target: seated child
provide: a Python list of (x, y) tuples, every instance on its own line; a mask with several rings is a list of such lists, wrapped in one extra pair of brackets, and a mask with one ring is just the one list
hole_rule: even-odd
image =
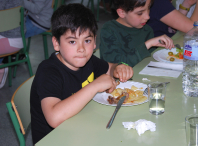
[(165, 34), (171, 37), (175, 34), (177, 30), (186, 33), (193, 28), (193, 25), (195, 21), (198, 21), (198, 6), (196, 5), (194, 10), (190, 18), (189, 19), (186, 15), (188, 11), (189, 8), (196, 2), (198, 2), (198, 0), (184, 0), (182, 4), (180, 6), (179, 11), (175, 9), (176, 8), (172, 5), (176, 2), (175, 1), (172, 3), (171, 4), (170, 0), (155, 0), (150, 9), (150, 19), (147, 24), (153, 29), (155, 37), (160, 36), (163, 34)]
[[(108, 62), (114, 63), (118, 63), (123, 62), (133, 67), (134, 66), (146, 57), (150, 56), (152, 51), (155, 49), (154, 46), (158, 46), (165, 47), (170, 49), (174, 47), (173, 42), (168, 36), (164, 35), (154, 38), (153, 32), (152, 28), (145, 24), (149, 19), (149, 11), (152, 1), (150, 0), (114, 0), (114, 6), (116, 10), (119, 17), (115, 20), (107, 21), (102, 28), (100, 36), (100, 58)], [(159, 40), (163, 41), (163, 45), (159, 43)]]
[(52, 39), (53, 46), (56, 52), (52, 53), (51, 57), (40, 64), (38, 68), (32, 85), (30, 101), (31, 111), (31, 123), (33, 143), (36, 143), (64, 121), (79, 113), (87, 103), (94, 97), (97, 92), (107, 91), (112, 92), (116, 87), (116, 83), (113, 77), (118, 78), (123, 82), (127, 81), (133, 74), (132, 68), (123, 64), (119, 65), (111, 64), (92, 55), (96, 45), (96, 40), (97, 24), (94, 16), (89, 9), (80, 4), (70, 4), (68, 5), (63, 5), (55, 11), (51, 19), (53, 36)]

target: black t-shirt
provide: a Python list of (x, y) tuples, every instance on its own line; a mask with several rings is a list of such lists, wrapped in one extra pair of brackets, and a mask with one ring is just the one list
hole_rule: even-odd
[(55, 53), (54, 52), (48, 60), (44, 60), (39, 66), (36, 73), (31, 89), (30, 103), (31, 121), (31, 125), (33, 141), (34, 145), (36, 143), (54, 129), (47, 123), (47, 122), (42, 111), (41, 106), (41, 100), (47, 97), (55, 97), (60, 99), (63, 100), (75, 93), (79, 91), (80, 89), (94, 80), (94, 78), (98, 77), (103, 74), (107, 72), (109, 67), (107, 62), (104, 61), (94, 56), (92, 56), (85, 66), (81, 68), (77, 71), (74, 71), (70, 69), (66, 66), (57, 58)]

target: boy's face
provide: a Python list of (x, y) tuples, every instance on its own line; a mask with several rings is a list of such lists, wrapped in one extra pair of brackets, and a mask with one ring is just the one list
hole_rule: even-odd
[(150, 18), (149, 14), (150, 10), (150, 6), (151, 0), (147, 0), (145, 6), (142, 7), (138, 7), (133, 10), (134, 11), (125, 12), (124, 10), (120, 9), (117, 10), (119, 17), (117, 20), (117, 21), (126, 26), (129, 27), (142, 28)]
[(65, 34), (60, 37), (60, 46), (59, 44), (55, 38), (54, 36), (52, 39), (53, 45), (55, 50), (60, 52), (61, 53), (57, 54), (58, 59), (65, 65), (72, 70), (76, 71), (77, 70), (81, 67), (83, 67), (88, 61), (92, 55), (93, 51), (94, 50), (96, 46), (95, 41), (93, 34), (90, 34), (88, 30), (84, 32), (79, 35), (79, 28), (76, 32), (76, 34), (72, 34), (70, 30), (68, 30)]

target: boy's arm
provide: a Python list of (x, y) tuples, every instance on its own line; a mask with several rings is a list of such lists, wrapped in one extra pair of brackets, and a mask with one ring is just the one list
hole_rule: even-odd
[(150, 56), (150, 53), (147, 49), (144, 42), (138, 46), (134, 48), (134, 46), (132, 46), (129, 48), (124, 48), (124, 47), (123, 43), (118, 40), (118, 39), (115, 35), (116, 32), (114, 32), (109, 28), (103, 28), (101, 31), (100, 38), (101, 42), (100, 43), (100, 58), (108, 62), (114, 63), (118, 63), (123, 62), (127, 64), (132, 67), (136, 65), (138, 63), (143, 59)]
[(107, 63), (109, 64), (109, 68), (107, 72), (107, 74), (114, 77), (119, 79), (121, 82), (125, 82), (129, 79), (132, 78), (133, 74), (133, 70), (132, 67), (128, 66), (124, 64), (117, 65), (119, 64), (116, 63)]
[[(145, 44), (147, 48), (148, 49), (149, 49), (154, 46), (159, 46), (157, 47), (161, 46), (159, 47), (164, 47), (168, 49), (170, 49), (174, 48), (173, 40), (169, 37), (167, 35), (164, 35), (150, 39), (145, 42)], [(160, 39), (162, 43), (159, 42)]]
[(77, 92), (71, 96), (63, 100), (58, 99), (60, 98), (52, 97), (47, 97), (41, 100), (41, 104), (42, 110), (46, 119), (48, 123), (51, 127), (55, 128), (59, 125), (64, 121), (75, 115), (82, 110), (85, 105), (92, 99), (97, 92), (102, 92), (108, 89), (112, 92), (116, 87), (116, 83), (114, 79), (110, 76), (106, 74), (104, 74), (99, 77), (92, 82), (87, 85)]

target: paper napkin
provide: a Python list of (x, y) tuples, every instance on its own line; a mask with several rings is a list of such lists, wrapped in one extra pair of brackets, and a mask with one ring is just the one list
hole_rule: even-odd
[(136, 129), (138, 134), (139, 134), (139, 136), (145, 132), (145, 131), (149, 130), (153, 132), (154, 131), (156, 131), (156, 127), (155, 123), (154, 123), (150, 121), (148, 121), (144, 119), (141, 119), (135, 122), (122, 122), (123, 126), (129, 130), (133, 128), (134, 129)]
[[(144, 69), (139, 72), (139, 74), (142, 74), (154, 76), (165, 76), (177, 78), (182, 72), (183, 70), (183, 64), (176, 64), (170, 63), (160, 62), (156, 62), (150, 61), (150, 62)], [(147, 67), (150, 66), (158, 67), (160, 68)]]

